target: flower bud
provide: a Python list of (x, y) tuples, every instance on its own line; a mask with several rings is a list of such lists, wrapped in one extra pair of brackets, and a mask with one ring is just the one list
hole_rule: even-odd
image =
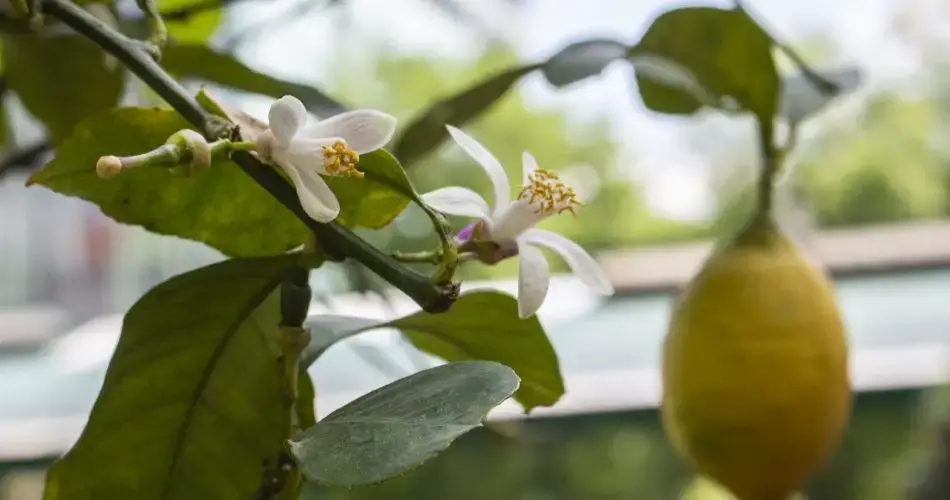
[(207, 141), (202, 134), (190, 129), (183, 129), (169, 137), (165, 144), (171, 144), (182, 148), (189, 154), (190, 160), (188, 164), (188, 168), (191, 173), (210, 167), (212, 154), (211, 149)]
[(115, 156), (103, 156), (98, 159), (96, 166), (96, 171), (98, 176), (103, 179), (110, 179), (114, 177), (122, 170), (123, 166), (121, 159)]

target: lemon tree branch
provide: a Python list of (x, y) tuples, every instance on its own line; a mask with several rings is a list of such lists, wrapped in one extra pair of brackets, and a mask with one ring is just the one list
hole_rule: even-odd
[[(429, 278), (406, 267), (334, 221), (325, 225), (310, 218), (303, 209), (293, 187), (274, 170), (266, 167), (247, 151), (234, 151), (230, 157), (247, 174), (303, 222), (314, 234), (325, 252), (332, 256), (353, 258), (408, 295), (427, 312), (442, 312), (448, 309), (458, 296), (458, 285), (451, 283), (434, 285)], [(45, 0), (43, 6), (45, 11), (96, 43), (121, 62), (142, 80), (188, 121), (198, 128), (208, 138), (212, 140), (227, 136), (234, 128), (230, 123), (205, 111), (190, 94), (157, 63), (149, 52), (149, 44), (127, 38), (68, 0)]]

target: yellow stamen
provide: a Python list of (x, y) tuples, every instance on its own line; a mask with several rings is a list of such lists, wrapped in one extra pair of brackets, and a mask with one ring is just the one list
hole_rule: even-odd
[(527, 183), (519, 188), (518, 199), (527, 201), (536, 206), (539, 214), (548, 215), (559, 214), (566, 211), (576, 216), (575, 207), (583, 205), (576, 198), (576, 192), (564, 183), (555, 173), (544, 169), (536, 169), (530, 175)]
[(354, 151), (343, 141), (338, 141), (330, 146), (323, 146), (322, 151), (324, 158), (324, 164), (329, 175), (347, 177), (363, 177), (364, 173), (356, 169), (355, 166), (359, 161), (359, 155)]

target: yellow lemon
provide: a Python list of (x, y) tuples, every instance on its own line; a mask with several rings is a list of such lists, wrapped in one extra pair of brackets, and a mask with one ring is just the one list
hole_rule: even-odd
[(794, 494), (837, 447), (851, 407), (846, 334), (830, 282), (823, 273), (812, 267), (769, 217), (756, 217), (736, 238), (714, 252), (677, 302), (663, 350), (663, 425), (676, 450), (699, 471), (729, 489), (740, 500), (785, 500)]

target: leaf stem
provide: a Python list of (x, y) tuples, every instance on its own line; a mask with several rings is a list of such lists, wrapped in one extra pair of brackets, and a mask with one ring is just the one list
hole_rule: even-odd
[[(440, 241), (441, 249), (438, 260), (428, 259), (420, 262), (427, 262), (438, 266), (432, 277), (432, 282), (438, 284), (445, 284), (450, 282), (454, 276), (458, 263), (458, 249), (450, 232), (450, 228), (444, 217), (424, 202), (417, 192), (411, 187), (407, 188), (399, 183), (393, 182), (389, 178), (368, 173), (371, 178), (403, 194), (413, 201), (425, 214), (430, 220)], [(397, 259), (401, 262), (414, 262)]]
[(761, 217), (772, 216), (773, 194), (776, 174), (781, 170), (782, 154), (776, 147), (774, 143), (774, 124), (772, 120), (764, 120), (758, 119), (758, 138), (762, 168), (759, 176), (758, 187), (758, 196), (757, 215)]
[(432, 277), (432, 281), (438, 284), (449, 283), (453, 278), (459, 263), (459, 258), (458, 249), (450, 232), (449, 225), (443, 216), (426, 204), (421, 199), (417, 199), (417, 203), (427, 216), (428, 216), (434, 227), (440, 240), (441, 248), (438, 252), (439, 260), (435, 261), (438, 267)]
[(161, 51), (165, 46), (168, 40), (168, 32), (164, 21), (158, 10), (155, 0), (136, 0), (137, 4), (147, 18), (150, 32), (148, 42), (155, 46), (156, 50)]
[(790, 45), (778, 40), (764, 24), (754, 16), (751, 10), (746, 6), (746, 2), (742, 0), (734, 0), (734, 5), (742, 11), (766, 33), (772, 42), (772, 44), (788, 57), (798, 68), (802, 74), (809, 82), (823, 93), (829, 95), (835, 95), (840, 91), (839, 85), (828, 79), (812, 69), (797, 52)]
[[(445, 312), (458, 297), (458, 286), (451, 283), (433, 284), (430, 279), (407, 268), (337, 223), (321, 224), (310, 218), (303, 209), (293, 187), (271, 168), (264, 165), (247, 151), (234, 151), (231, 157), (246, 173), (287, 208), (314, 232), (327, 253), (340, 254), (353, 258), (408, 295), (427, 312)], [(234, 130), (233, 124), (204, 110), (193, 97), (158, 64), (150, 56), (148, 44), (127, 38), (68, 0), (45, 0), (43, 5), (47, 13), (61, 21), (99, 45), (108, 53), (114, 56), (150, 87), (189, 122), (198, 127), (210, 140), (225, 137)]]
[(410, 263), (420, 263), (439, 264), (442, 259), (442, 249), (436, 250), (414, 252), (404, 252), (396, 251), (392, 252), (392, 257), (399, 262)]
[[(226, 141), (225, 147), (222, 148), (228, 152), (237, 151), (255, 151), (257, 146), (256, 142), (248, 141)], [(213, 153), (215, 143), (211, 143)]]
[(181, 161), (183, 157), (182, 150), (180, 146), (172, 144), (166, 144), (152, 150), (138, 155), (123, 157), (118, 157), (121, 162), (123, 169), (143, 167), (172, 167), (178, 165)]

